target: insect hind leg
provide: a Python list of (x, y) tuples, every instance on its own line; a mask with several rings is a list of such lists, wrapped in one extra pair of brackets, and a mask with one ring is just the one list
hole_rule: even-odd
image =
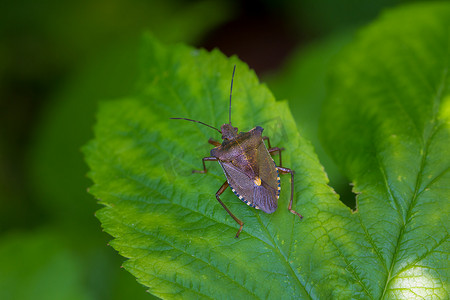
[(279, 166), (277, 168), (281, 174), (291, 174), (291, 195), (289, 204), (288, 209), (290, 212), (300, 217), (301, 220), (303, 218), (303, 216), (294, 210), (292, 208), (294, 192), (294, 171), (288, 168), (286, 168)]
[(225, 181), (225, 182), (219, 189), (216, 193), (216, 197), (218, 201), (227, 212), (240, 226), (240, 227), (235, 237), (238, 238), (239, 238), (239, 234), (240, 234), (243, 228), (244, 223), (235, 216), (221, 200), (219, 196), (224, 192), (229, 185), (227, 181)]

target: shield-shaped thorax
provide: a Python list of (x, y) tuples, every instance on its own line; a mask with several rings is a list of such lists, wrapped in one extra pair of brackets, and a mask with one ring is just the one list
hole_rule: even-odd
[(263, 128), (258, 126), (247, 132), (240, 132), (235, 139), (225, 140), (221, 145), (211, 150), (211, 156), (218, 158), (219, 162), (222, 167), (232, 191), (244, 202), (249, 205), (268, 213), (273, 213), (277, 207), (277, 203), (280, 191), (280, 180), (277, 168), (263, 141), (262, 136)]

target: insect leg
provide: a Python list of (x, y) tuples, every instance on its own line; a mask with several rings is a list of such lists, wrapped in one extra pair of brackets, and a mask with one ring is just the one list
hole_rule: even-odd
[(262, 137), (263, 141), (266, 140), (267, 140), (268, 144), (268, 148), (271, 148), (270, 140), (268, 136), (264, 136)]
[(202, 160), (203, 165), (204, 169), (202, 170), (193, 170), (192, 173), (207, 173), (207, 170), (205, 165), (205, 161), (217, 161), (217, 158), (215, 157), (204, 157)]
[(220, 142), (216, 141), (211, 138), (208, 140), (209, 143), (215, 146), (219, 146), (222, 144)]
[(303, 216), (294, 210), (293, 211), (292, 207), (294, 192), (294, 171), (288, 168), (281, 167), (277, 167), (277, 169), (283, 174), (291, 173), (291, 195), (290, 202), (288, 208), (288, 209), (291, 213), (295, 214), (300, 217), (301, 220), (303, 217)]
[(273, 148), (269, 148), (268, 150), (270, 154), (275, 153), (273, 152), (278, 152), (280, 160), (279, 166), (282, 167), (282, 158), (281, 151), (285, 150), (283, 149), (285, 148), (274, 147)]
[(220, 199), (220, 197), (219, 197), (225, 190), (229, 185), (227, 181), (225, 181), (225, 182), (216, 193), (216, 197), (219, 202), (222, 206), (227, 212), (240, 226), (240, 227), (235, 237), (238, 238), (241, 231), (242, 231), (244, 223), (235, 216)]

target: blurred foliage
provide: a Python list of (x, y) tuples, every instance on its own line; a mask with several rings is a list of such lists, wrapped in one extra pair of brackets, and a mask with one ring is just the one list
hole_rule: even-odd
[[(81, 158), (80, 146), (92, 137), (91, 130), (98, 101), (114, 99), (133, 93), (136, 80), (140, 71), (137, 67), (138, 47), (142, 33), (148, 30), (160, 40), (166, 42), (184, 42), (200, 46), (208, 40), (213, 42), (232, 41), (236, 31), (227, 32), (232, 38), (225, 39), (215, 30), (226, 27), (238, 18), (254, 21), (263, 13), (262, 22), (266, 23), (267, 17), (281, 19), (290, 29), (288, 33), (300, 46), (291, 64), (303, 65), (302, 56), (313, 56), (314, 48), (323, 50), (325, 58), (336, 50), (326, 50), (328, 42), (318, 42), (305, 49), (311, 37), (321, 38), (324, 34), (367, 22), (385, 7), (393, 6), (400, 1), (390, 1), (355, 3), (348, 1), (338, 7), (332, 0), (318, 4), (312, 1), (289, 2), (285, 1), (165, 0), (60, 1), (50, 0), (42, 1), (21, 0), (0, 2), (0, 206), (0, 242), (4, 250), (12, 243), (17, 248), (35, 247), (36, 254), (24, 251), (9, 251), (12, 260), (24, 257), (42, 257), (43, 264), (37, 265), (33, 274), (39, 274), (39, 268), (59, 268), (49, 256), (62, 257), (58, 262), (72, 273), (64, 284), (72, 284), (70, 290), (76, 295), (98, 299), (122, 299), (130, 295), (134, 298), (149, 297), (134, 279), (118, 267), (121, 260), (113, 251), (105, 246), (109, 237), (99, 231), (99, 226), (93, 215), (98, 206), (86, 192), (89, 182), (85, 176), (87, 169)], [(278, 85), (277, 74), (272, 74), (271, 83), (282, 98), (293, 98), (296, 88)], [(305, 129), (305, 135), (315, 141), (316, 119), (299, 114), (300, 118), (314, 123), (297, 122)], [(38, 249), (40, 238), (57, 249), (47, 256)], [(251, 49), (255, 36), (264, 36), (264, 32), (256, 34), (252, 32), (238, 49)], [(21, 286), (7, 282), (5, 293), (14, 293)], [(298, 76), (286, 66), (279, 77)], [(308, 107), (306, 103), (299, 99), (300, 106), (290, 104), (291, 108)], [(311, 104), (311, 112), (317, 117), (316, 104)], [(34, 294), (33, 299), (45, 298), (46, 295)], [(322, 64), (316, 68), (319, 74), (324, 71)], [(311, 99), (321, 99), (321, 89), (318, 96), (311, 95)], [(318, 49), (317, 64), (322, 61), (319, 57), (322, 51)], [(317, 80), (322, 82), (322, 75), (317, 75)], [(331, 179), (335, 178), (329, 170)]]
[(0, 299), (129, 299), (149, 299), (153, 298), (144, 292), (144, 288), (138, 284), (125, 270), (118, 268), (119, 261), (114, 253), (106, 248), (106, 244), (102, 244), (103, 247), (93, 247), (89, 249), (77, 250), (82, 242), (71, 240), (74, 236), (61, 229), (45, 227), (27, 232), (13, 231), (3, 235), (0, 244), (0, 261), (2, 265), (0, 272)]
[(291, 26), (304, 30), (314, 36), (321, 36), (339, 32), (346, 29), (363, 25), (378, 16), (381, 11), (409, 2), (418, 2), (413, 0), (387, 0), (369, 1), (347, 0), (336, 1), (334, 0), (324, 0), (320, 1), (310, 0), (295, 1), (285, 0), (278, 1), (270, 0), (262, 0), (271, 8), (284, 14)]
[(95, 299), (84, 285), (83, 281), (85, 280), (80, 259), (67, 247), (64, 236), (47, 229), (43, 229), (39, 232), (22, 233), (18, 232), (10, 233), (2, 237), (0, 244), (0, 292), (0, 299), (31, 299), (36, 298), (55, 299)]

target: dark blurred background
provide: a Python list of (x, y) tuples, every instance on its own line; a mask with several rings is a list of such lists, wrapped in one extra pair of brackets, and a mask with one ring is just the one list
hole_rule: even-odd
[(322, 100), (326, 97), (325, 85), (327, 68), (334, 55), (351, 40), (359, 28), (373, 20), (384, 10), (410, 1), (382, 0), (378, 1), (334, 0), (313, 1), (263, 0), (201, 0), (197, 1), (175, 0), (140, 0), (42, 1), (19, 0), (0, 2), (0, 266), (0, 299), (115, 299), (152, 297), (125, 271), (118, 268), (123, 260), (112, 248), (106, 246), (109, 236), (103, 233), (93, 213), (100, 207), (86, 191), (91, 184), (86, 176), (88, 169), (84, 163), (80, 149), (91, 137), (98, 101), (124, 97), (132, 91), (139, 74), (138, 61), (140, 37), (148, 31), (165, 43), (181, 42), (208, 49), (218, 48), (227, 55), (237, 55), (252, 68), (271, 89), (279, 100), (287, 99), (301, 132), (312, 141), (334, 187), (348, 206), (355, 208), (355, 202), (349, 184), (323, 150), (317, 134)]

